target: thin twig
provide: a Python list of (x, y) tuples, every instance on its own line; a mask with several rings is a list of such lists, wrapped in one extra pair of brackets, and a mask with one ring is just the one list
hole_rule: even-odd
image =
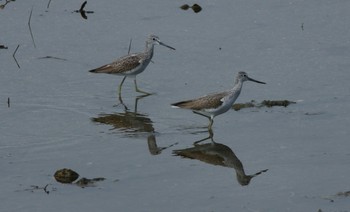
[(66, 61), (68, 60), (66, 59), (53, 56), (46, 56), (44, 57), (40, 57), (37, 59), (54, 59)]
[(0, 9), (4, 9), (6, 5), (12, 1), (15, 1), (13, 0), (6, 0), (6, 2), (4, 4), (0, 5)]
[(79, 8), (80, 13), (82, 11), (84, 11), (84, 7), (86, 6), (87, 2), (86, 0), (84, 3), (83, 1), (83, 5), (82, 3), (80, 10)]
[(44, 192), (47, 194), (51, 193), (47, 190), (47, 188), (49, 185), (48, 183), (47, 185), (43, 187)]
[(33, 7), (32, 7), (29, 18), (28, 23), (30, 33), (32, 40), (33, 43), (35, 48), (36, 48), (36, 46), (32, 32), (31, 25), (31, 19), (32, 15)]
[(7, 100), (8, 108), (10, 107), (10, 98), (9, 96)]
[(83, 5), (82, 3), (80, 10), (79, 8), (79, 12), (84, 19), (87, 19), (86, 12), (84, 9), (85, 5), (86, 7), (87, 1), (85, 1), (84, 3), (83, 1)]
[[(42, 190), (47, 194), (51, 193), (50, 192), (48, 188), (48, 186), (49, 186), (52, 184), (48, 184), (43, 187), (35, 185), (31, 185), (30, 188), (24, 189), (24, 191), (28, 191), (33, 192), (37, 190)], [(56, 188), (52, 188), (51, 191), (56, 191)]]
[(20, 45), (18, 45), (13, 54), (14, 55), (12, 55), (18, 67), (19, 69), (20, 67), (20, 66), (15, 56), (16, 53)]
[(128, 54), (130, 54), (131, 46), (132, 42), (132, 38), (131, 38), (129, 43)]
[(47, 10), (49, 8), (51, 1), (52, 0), (49, 0), (48, 4), (47, 5)]

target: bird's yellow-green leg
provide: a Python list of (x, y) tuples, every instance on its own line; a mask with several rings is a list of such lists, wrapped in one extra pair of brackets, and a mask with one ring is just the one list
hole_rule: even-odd
[(208, 126), (209, 133), (212, 132), (212, 126), (214, 121), (213, 118), (215, 117), (211, 117), (201, 113), (197, 111), (191, 111), (194, 113), (208, 118), (210, 122)]
[(210, 118), (210, 122), (208, 128), (209, 131), (212, 131), (212, 126), (214, 121), (213, 118)]
[(118, 94), (120, 98), (121, 96), (121, 92), (122, 86), (126, 78), (126, 77), (125, 75), (121, 82), (118, 88)]
[(135, 87), (135, 91), (141, 93), (145, 94), (146, 95), (151, 95), (151, 93), (146, 92), (139, 89), (137, 85), (136, 78), (136, 76), (134, 80)]
[(210, 129), (212, 128), (208, 129), (209, 136), (212, 140), (212, 142), (216, 143), (213, 141), (213, 138), (214, 134), (212, 129)]

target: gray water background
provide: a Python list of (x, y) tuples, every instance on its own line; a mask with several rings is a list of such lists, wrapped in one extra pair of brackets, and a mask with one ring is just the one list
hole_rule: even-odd
[[(85, 9), (94, 11), (86, 20), (73, 11), (79, 9), (82, 1), (52, 1), (48, 9), (48, 1), (18, 0), (6, 5), (0, 12), (0, 43), (9, 48), (0, 50), (0, 193), (1, 211), (318, 211), (350, 211), (350, 199), (335, 194), (349, 191), (350, 157), (349, 149), (350, 63), (349, 1), (340, 0), (246, 1), (200, 1), (194, 2), (153, 0), (145, 1), (88, 1)], [(242, 163), (248, 175), (263, 169), (270, 169), (253, 179), (248, 186), (242, 186), (237, 182), (234, 169), (210, 165), (197, 160), (182, 159), (173, 155), (172, 150), (192, 147), (192, 143), (207, 136), (205, 129), (208, 120), (189, 111), (170, 108), (171, 103), (231, 88), (236, 72), (245, 70), (250, 76), (267, 84), (246, 83), (237, 102), (288, 99), (298, 103), (288, 107), (256, 108), (228, 112), (216, 118), (214, 125), (214, 140), (231, 148)], [(146, 37), (152, 33), (158, 35), (163, 42), (176, 48), (176, 52), (157, 45), (152, 63), (138, 78), (139, 87), (157, 94), (137, 100), (137, 110), (151, 125), (146, 130), (123, 128), (91, 121), (107, 114), (122, 114), (126, 112), (117, 99), (117, 87), (123, 77), (91, 74), (88, 70), (110, 62), (127, 53), (129, 41), (132, 37), (132, 52), (142, 51)], [(54, 172), (61, 168), (71, 168), (86, 178), (105, 177), (105, 181), (83, 189), (77, 186), (57, 183), (53, 177)], [(137, 95), (131, 80), (126, 80), (123, 89), (123, 102), (133, 112)], [(155, 155), (151, 154), (148, 144), (149, 135), (154, 135), (159, 147), (170, 147)], [(197, 3), (204, 9), (198, 13), (178, 8), (185, 3)], [(28, 19), (32, 9), (31, 25), (36, 49), (33, 44), (28, 27)], [(41, 189), (31, 191), (32, 185), (42, 187), (48, 184), (49, 196)], [(21, 68), (16, 65), (12, 55), (18, 45), (15, 56)], [(41, 59), (47, 55), (64, 59)], [(6, 103), (10, 97), (10, 108)]]

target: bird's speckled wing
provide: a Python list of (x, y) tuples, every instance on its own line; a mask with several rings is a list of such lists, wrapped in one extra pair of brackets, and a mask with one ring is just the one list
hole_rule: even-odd
[(97, 73), (118, 74), (121, 74), (126, 73), (134, 69), (140, 65), (142, 65), (141, 64), (143, 60), (142, 53), (138, 53), (140, 54), (133, 54), (122, 57), (111, 63), (92, 70), (91, 69), (90, 72)]
[(200, 111), (201, 110), (216, 108), (222, 105), (223, 102), (222, 99), (223, 98), (227, 95), (227, 92), (222, 92), (220, 93), (210, 94), (196, 99), (178, 102), (171, 105), (176, 106), (178, 106), (177, 107)]

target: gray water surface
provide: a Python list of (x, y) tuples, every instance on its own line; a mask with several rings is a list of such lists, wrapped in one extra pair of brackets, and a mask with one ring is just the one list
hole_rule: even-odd
[[(181, 5), (192, 2), (154, 0), (146, 1), (89, 1), (84, 9), (94, 11), (86, 20), (73, 11), (80, 9), (81, 1), (52, 1), (47, 9), (48, 0), (9, 2), (0, 12), (0, 43), (9, 49), (0, 49), (0, 186), (0, 211), (231, 211), (350, 211), (349, 197), (336, 193), (349, 191), (350, 157), (349, 149), (350, 63), (349, 1), (336, 0), (332, 1), (257, 1), (197, 1), (203, 9), (200, 13), (180, 9)], [(214, 165), (204, 160), (182, 158), (174, 155), (172, 151), (194, 148), (193, 142), (206, 138), (208, 120), (189, 111), (170, 108), (171, 103), (231, 88), (236, 72), (245, 70), (251, 77), (268, 83), (264, 85), (246, 82), (238, 102), (286, 99), (298, 102), (287, 107), (253, 108), (228, 112), (214, 119), (214, 140), (235, 159), (231, 166)], [(176, 48), (176, 52), (156, 45), (153, 61), (138, 78), (139, 88), (156, 94), (138, 99), (132, 80), (126, 79), (121, 97), (128, 110), (118, 101), (117, 87), (123, 77), (89, 73), (88, 70), (98, 67), (126, 54), (132, 38), (131, 52), (142, 52), (147, 36), (152, 33), (158, 35), (163, 42)], [(87, 188), (57, 183), (52, 175), (60, 168), (71, 168), (85, 178), (103, 177), (107, 179)], [(247, 175), (252, 175), (261, 170), (269, 170), (251, 179), (248, 186), (242, 186), (237, 178), (238, 160)], [(31, 26), (35, 47), (28, 26), (28, 19), (32, 9)], [(13, 53), (19, 44), (15, 57), (20, 67), (14, 62)], [(48, 195), (42, 188), (47, 185)]]

